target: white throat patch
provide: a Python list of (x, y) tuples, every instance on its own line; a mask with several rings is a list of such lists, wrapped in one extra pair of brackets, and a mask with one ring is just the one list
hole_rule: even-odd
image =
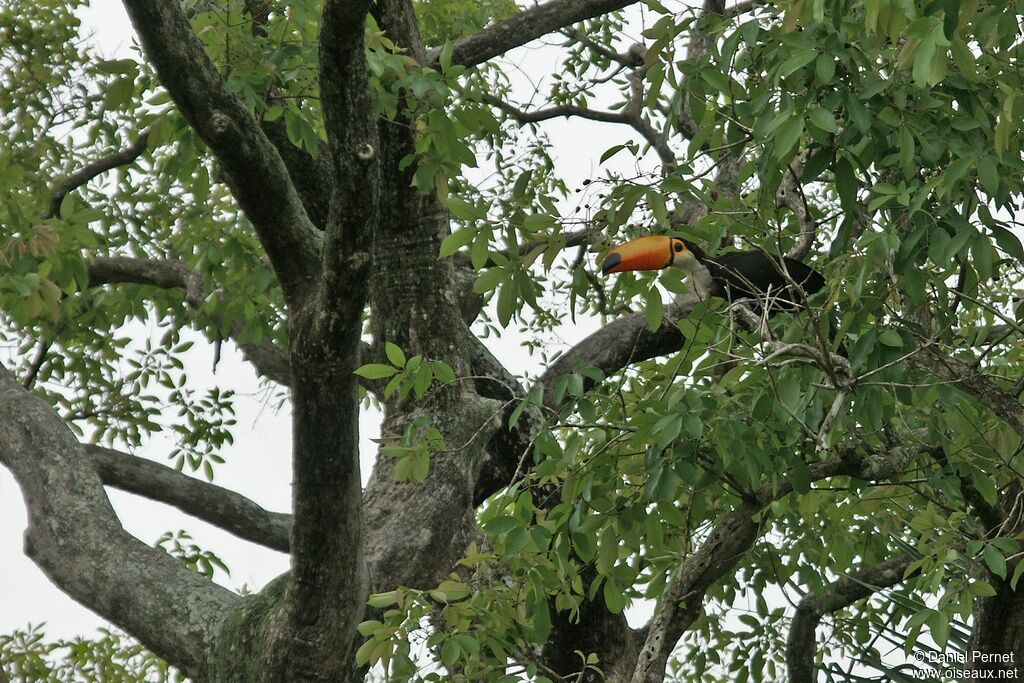
[(689, 282), (695, 293), (702, 300), (708, 298), (710, 292), (713, 284), (712, 278), (708, 269), (690, 252), (686, 252), (682, 258), (676, 259), (676, 263), (687, 272)]

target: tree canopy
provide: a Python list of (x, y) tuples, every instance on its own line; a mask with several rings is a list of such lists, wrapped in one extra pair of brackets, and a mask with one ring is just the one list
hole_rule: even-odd
[[(1016, 312), (1024, 255), (1015, 214), (1023, 192), (1020, 3), (997, 0), (707, 0), (700, 6), (654, 0), (556, 0), (520, 6), (510, 0), (123, 0), (139, 38), (136, 58), (104, 59), (80, 33), (80, 0), (8, 0), (0, 9), (0, 331), (9, 350), (0, 369), (0, 462), (18, 479), (29, 515), (25, 552), (58, 587), (118, 629), (70, 644), (27, 631), (0, 637), (0, 665), (16, 678), (250, 681), (586, 681), (903, 680), (953, 667), (1016, 673), (1024, 655), (1021, 542), (1024, 531), (1024, 330)], [(236, 430), (232, 386), (198, 392), (184, 355), (195, 340), (242, 353), (292, 413), (293, 506), (277, 514), (213, 482)], [(602, 277), (599, 257), (611, 244), (649, 233), (686, 237), (713, 253), (756, 248), (811, 264), (828, 282), (801, 310), (763, 317), (764, 302), (699, 298), (676, 269)], [(152, 547), (127, 534), (106, 497), (105, 486), (169, 504), (243, 538), (290, 554), (291, 570), (255, 594), (241, 595), (211, 582), (219, 558), (178, 535)], [(361, 486), (357, 418), (366, 405), (383, 408), (379, 449), (369, 485)], [(531, 376), (496, 359), (496, 343), (523, 334), (545, 370)], [(132, 455), (159, 431), (178, 439), (165, 464)], [(546, 341), (573, 331), (575, 319), (600, 319), (599, 328), (559, 353)], [(587, 132), (587, 146), (562, 140), (549, 122), (567, 119)], [(154, 321), (167, 331), (160, 339), (133, 338), (132, 323)], [(623, 614), (628, 605), (649, 605), (649, 622), (630, 626)], [(593, 167), (582, 185), (569, 168)]]

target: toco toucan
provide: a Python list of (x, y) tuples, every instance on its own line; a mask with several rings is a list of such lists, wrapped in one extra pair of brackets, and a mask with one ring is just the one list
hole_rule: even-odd
[(679, 267), (686, 271), (697, 294), (702, 298), (713, 296), (729, 300), (752, 299), (758, 308), (766, 302), (768, 311), (787, 310), (802, 306), (805, 297), (822, 289), (825, 284), (823, 276), (808, 265), (791, 258), (773, 256), (762, 250), (725, 253), (717, 256), (707, 256), (700, 247), (687, 240), (665, 235), (639, 238), (612, 248), (605, 257), (602, 267), (603, 275), (626, 271), (659, 270), (670, 266)]

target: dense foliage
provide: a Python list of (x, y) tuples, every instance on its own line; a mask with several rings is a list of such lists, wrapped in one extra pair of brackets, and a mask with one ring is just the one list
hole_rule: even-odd
[[(615, 665), (609, 649), (577, 638), (564, 655), (550, 652), (560, 633), (612, 622), (631, 604), (654, 609), (653, 623), (630, 636), (628, 671), (661, 628), (671, 681), (798, 679), (817, 666), (833, 680), (904, 680), (923, 652), (1024, 652), (1024, 641), (991, 639), (1019, 616), (986, 612), (987, 600), (1012, 604), (1020, 577), (1024, 344), (1013, 301), (1024, 275), (1016, 211), (1023, 193), (1020, 3), (1006, 0), (804, 0), (695, 7), (652, 0), (572, 26), (552, 26), (543, 53), (558, 60), (534, 85), (514, 68), (519, 55), (464, 66), (458, 42), (519, 11), (511, 1), (426, 0), (414, 3), (427, 60), (371, 16), (365, 26), (365, 57), (374, 118), (414, 130), (415, 147), (385, 174), (446, 205), (451, 224), (435, 254), (467, 283), (462, 308), (478, 337), (497, 345), (509, 331), (522, 333), (548, 369), (541, 377), (491, 376), (444, 354), (448, 340), (374, 338), (362, 357), (363, 401), (411, 419), (386, 422), (380, 455), (402, 487), (421, 487), (442, 460), (459, 457), (480, 432), (456, 440), (445, 394), (462, 385), (517, 382), (488, 412), (499, 431), (525, 434), (504, 478), (477, 505), (478, 532), (432, 585), (374, 585), (354, 659), (400, 680), (588, 680)], [(254, 361), (289, 353), (289, 305), (257, 233), (229, 190), (232, 180), (143, 58), (103, 60), (79, 37), (75, 3), (13, 0), (0, 8), (0, 296), (9, 369), (49, 403), (81, 439), (130, 450), (159, 430), (178, 435), (172, 465), (213, 478), (234, 430), (232, 389), (196, 393), (182, 357), (199, 331), (211, 345), (233, 340)], [(230, 93), (317, 174), (330, 153), (318, 77), (321, 2), (186, 2), (190, 22)], [(805, 310), (756, 321), (756, 308), (693, 299), (678, 270), (602, 278), (595, 258), (608, 244), (651, 232), (682, 235), (716, 251), (755, 247), (812, 263), (829, 282)], [(113, 632), (83, 648), (19, 633), (0, 642), (0, 663), (28, 673), (43, 652), (70, 650), (59, 669), (104, 658), (141, 680), (167, 672)], [(167, 263), (177, 278), (97, 276), (97, 263), (126, 256)], [(557, 360), (543, 342), (593, 316), (603, 328)], [(586, 147), (564, 144), (545, 122), (571, 116), (592, 132)], [(62, 186), (61, 180), (125, 147), (130, 152), (91, 182)], [(329, 220), (327, 203), (293, 177), (313, 223)], [(211, 574), (219, 559), (179, 543), (177, 553)], [(160, 321), (162, 339), (133, 340), (134, 321)], [(814, 643), (816, 621), (834, 612), (827, 638)], [(811, 613), (810, 635), (796, 627)], [(581, 186), (578, 167), (594, 168)]]

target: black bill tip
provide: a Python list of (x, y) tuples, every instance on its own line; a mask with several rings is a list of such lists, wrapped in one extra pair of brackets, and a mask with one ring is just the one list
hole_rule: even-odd
[(606, 257), (602, 265), (602, 274), (606, 275), (607, 274), (621, 263), (621, 255), (617, 253), (612, 253)]

